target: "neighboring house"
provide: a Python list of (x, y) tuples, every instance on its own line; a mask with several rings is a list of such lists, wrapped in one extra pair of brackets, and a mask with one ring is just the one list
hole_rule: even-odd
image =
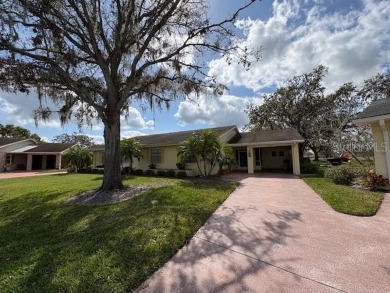
[(56, 169), (61, 169), (62, 154), (69, 148), (74, 144), (52, 143), (45, 143), (37, 142), (33, 139), (21, 139), (0, 137), (0, 171), (7, 171), (24, 170), (29, 171), (33, 170)]
[(360, 113), (353, 122), (358, 125), (371, 125), (374, 142), (374, 151), (375, 167), (376, 173), (385, 177), (386, 178), (390, 177), (390, 106), (390, 98), (386, 98), (384, 99), (376, 100)]
[[(249, 132), (240, 133), (235, 125), (223, 127), (209, 128), (218, 134), (221, 140), (225, 142), (234, 149), (237, 164), (235, 169), (245, 171), (252, 173), (263, 170), (280, 170), (291, 169), (294, 174), (300, 174), (299, 143), (303, 143), (304, 140), (295, 129), (271, 130), (264, 130), (257, 132)], [(193, 130), (189, 131), (184, 131), (143, 136), (134, 137), (143, 147), (142, 158), (138, 161), (136, 158), (133, 163), (135, 168), (144, 170), (149, 169), (149, 164), (155, 164), (157, 169), (177, 169), (176, 165), (181, 159), (177, 156), (178, 150), (178, 146), (184, 141), (193, 133), (201, 130)], [(98, 145), (90, 148), (94, 155), (93, 163), (94, 167), (103, 166), (104, 149), (104, 145)], [(186, 169), (191, 169), (195, 174), (197, 170), (196, 164), (192, 162), (186, 162)], [(124, 166), (128, 165), (125, 161)]]

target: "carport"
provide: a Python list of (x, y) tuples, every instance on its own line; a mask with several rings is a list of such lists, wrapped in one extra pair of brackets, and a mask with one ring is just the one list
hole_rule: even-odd
[(289, 171), (296, 175), (300, 175), (300, 167), (299, 144), (304, 142), (304, 140), (300, 134), (294, 129), (282, 129), (278, 130), (263, 130), (256, 132), (251, 132), (241, 133), (231, 139), (228, 143), (234, 150), (236, 161), (236, 170), (246, 171), (250, 174), (263, 171), (278, 171), (287, 172)]

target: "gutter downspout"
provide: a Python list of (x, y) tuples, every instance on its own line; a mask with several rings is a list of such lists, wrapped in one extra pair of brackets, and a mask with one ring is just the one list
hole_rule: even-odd
[(382, 118), (379, 122), (380, 127), (381, 127), (385, 145), (386, 158), (387, 170), (387, 178), (389, 178), (390, 176), (390, 138), (388, 130), (386, 127), (385, 121)]

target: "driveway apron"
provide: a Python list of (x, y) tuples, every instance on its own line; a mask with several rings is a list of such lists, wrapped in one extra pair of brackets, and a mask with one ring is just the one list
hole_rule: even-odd
[(263, 174), (254, 176), (242, 175), (231, 175), (233, 179), (239, 179), (240, 185), (209, 219), (187, 245), (136, 290), (140, 292), (390, 292), (390, 195), (386, 195), (384, 203), (376, 216), (367, 218), (344, 215), (334, 211), (302, 180), (292, 175)]

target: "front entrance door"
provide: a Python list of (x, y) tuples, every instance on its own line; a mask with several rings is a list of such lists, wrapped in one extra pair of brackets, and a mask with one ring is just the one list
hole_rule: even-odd
[(246, 168), (248, 167), (247, 152), (248, 151), (237, 151), (238, 155), (238, 166), (241, 168)]

